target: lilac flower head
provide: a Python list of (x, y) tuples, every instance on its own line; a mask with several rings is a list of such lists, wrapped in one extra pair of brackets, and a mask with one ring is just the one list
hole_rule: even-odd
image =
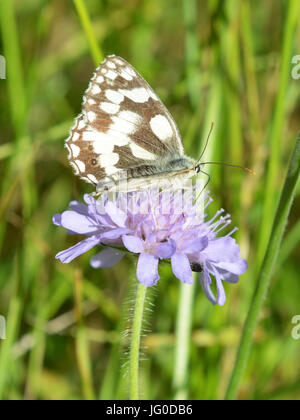
[[(66, 228), (69, 232), (85, 235), (85, 239), (68, 249), (60, 252), (56, 256), (62, 263), (68, 263), (96, 245), (103, 245), (103, 249), (92, 257), (90, 263), (95, 268), (111, 267), (120, 261), (128, 251), (138, 255), (137, 272), (137, 277), (139, 281), (147, 286), (155, 285), (159, 278), (158, 270), (159, 260), (166, 260), (170, 261), (174, 275), (184, 283), (193, 283), (192, 271), (198, 271), (201, 285), (208, 299), (214, 304), (224, 305), (226, 298), (222, 281), (233, 283), (238, 282), (238, 276), (244, 273), (247, 269), (247, 264), (240, 256), (240, 250), (235, 240), (231, 236), (236, 229), (220, 237), (220, 232), (231, 223), (229, 215), (223, 216), (224, 210), (218, 211), (213, 218), (208, 219), (205, 210), (212, 200), (208, 193), (195, 204), (193, 200), (193, 194), (187, 195), (182, 192), (171, 193), (152, 190), (140, 193), (119, 194), (113, 199), (104, 198), (100, 201), (87, 194), (84, 197), (85, 204), (74, 201), (70, 203), (71, 210), (53, 216), (53, 223)], [(216, 282), (216, 297), (212, 289), (212, 275)]]

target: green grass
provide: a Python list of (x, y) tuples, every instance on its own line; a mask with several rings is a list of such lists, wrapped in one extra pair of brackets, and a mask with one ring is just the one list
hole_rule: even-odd
[[(300, 399), (299, 360), (300, 340), (292, 340), (292, 316), (300, 314), (299, 257), (300, 227), (299, 223), (300, 185), (295, 181), (295, 196), (287, 224), (287, 207), (282, 205), (276, 212), (285, 179), (290, 158), (300, 129), (299, 104), (300, 80), (292, 80), (292, 56), (299, 54), (300, 36), (299, 2), (270, 0), (263, 5), (257, 0), (213, 0), (151, 1), (131, 2), (115, 1), (29, 2), (2, 0), (0, 4), (0, 54), (7, 58), (7, 80), (0, 80), (0, 189), (0, 313), (7, 319), (7, 340), (0, 341), (0, 399), (107, 399), (128, 398), (127, 352), (129, 339), (123, 333), (130, 323), (128, 314), (134, 305), (132, 287), (133, 260), (124, 260), (112, 269), (94, 270), (88, 264), (93, 251), (65, 266), (53, 258), (58, 251), (74, 244), (76, 239), (51, 224), (52, 215), (66, 209), (70, 200), (79, 199), (93, 188), (74, 177), (68, 164), (63, 144), (75, 117), (80, 111), (82, 96), (94, 69), (105, 55), (116, 53), (131, 62), (145, 77), (168, 107), (179, 126), (188, 155), (199, 158), (212, 122), (214, 129), (203, 159), (246, 166), (256, 170), (256, 177), (229, 167), (209, 166), (211, 181), (208, 187), (214, 197), (211, 212), (223, 206), (232, 215), (233, 223), (239, 227), (236, 237), (250, 268), (237, 285), (226, 285), (227, 303), (223, 308), (211, 306), (198, 284), (186, 295), (166, 264), (160, 267), (161, 279), (151, 294), (152, 308), (140, 376), (144, 399), (164, 399), (182, 397), (197, 399), (224, 399), (232, 372), (250, 303), (256, 289), (255, 313), (250, 314), (251, 334), (241, 343), (243, 360), (238, 363), (227, 397), (245, 399)], [(193, 302), (185, 312), (185, 301)], [(184, 331), (188, 341), (180, 342)], [(282, 246), (278, 247), (283, 232)]]

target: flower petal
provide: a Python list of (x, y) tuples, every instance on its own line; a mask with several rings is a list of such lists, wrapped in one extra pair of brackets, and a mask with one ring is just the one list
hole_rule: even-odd
[(66, 211), (61, 214), (61, 225), (67, 229), (80, 234), (90, 234), (99, 231), (100, 226), (96, 225), (94, 220), (89, 217), (86, 216), (75, 212), (76, 211)]
[(87, 194), (84, 194), (83, 198), (87, 205), (91, 205), (92, 204), (94, 205), (96, 201), (94, 197), (92, 195), (85, 193)]
[(130, 230), (126, 228), (114, 228), (101, 233), (101, 241), (105, 242), (105, 240), (115, 240), (121, 238), (122, 236), (123, 235), (130, 232)]
[(99, 244), (100, 240), (98, 236), (94, 236), (85, 239), (81, 241), (75, 245), (65, 250), (61, 251), (57, 254), (56, 254), (55, 258), (60, 260), (63, 263), (68, 263), (80, 255), (86, 252), (96, 245)]
[(126, 226), (127, 214), (117, 207), (116, 204), (111, 201), (108, 201), (105, 206), (106, 213), (108, 214), (111, 219), (116, 225), (120, 227), (124, 227)]
[(199, 273), (199, 278), (201, 286), (206, 295), (206, 296), (214, 305), (218, 302), (217, 301), (211, 289), (211, 285), (212, 281), (209, 273), (205, 268), (203, 271)]
[(222, 279), (222, 281), (225, 281), (231, 283), (236, 283), (240, 280), (239, 279), (238, 275), (232, 273), (221, 269), (215, 266), (215, 267), (219, 273)]
[(141, 253), (138, 260), (137, 269), (137, 279), (143, 284), (147, 286), (153, 286), (157, 282), (159, 278), (158, 271), (158, 264), (159, 260), (155, 256)]
[(243, 274), (247, 269), (248, 267), (248, 265), (246, 261), (240, 258), (233, 262), (223, 262), (215, 263), (214, 266), (234, 274), (239, 275)]
[(69, 203), (69, 206), (72, 210), (85, 215), (88, 215), (88, 207), (84, 204), (74, 200)]
[(202, 252), (204, 258), (216, 262), (234, 262), (240, 259), (240, 249), (236, 242), (234, 238), (228, 237), (222, 237), (220, 238), (216, 238), (210, 241), (208, 245)]
[(181, 253), (175, 253), (171, 258), (171, 262), (172, 270), (175, 276), (184, 283), (189, 283), (189, 284), (193, 283), (192, 271), (190, 265), (189, 259), (188, 258), (185, 254)]
[(221, 277), (217, 269), (214, 269), (214, 275), (216, 280), (217, 292), (217, 303), (221, 306), (223, 306), (225, 304), (226, 300), (226, 296), (223, 284), (221, 278)]
[(202, 237), (191, 239), (189, 239), (183, 242), (180, 248), (186, 254), (192, 254), (200, 252), (204, 250), (208, 245), (208, 237), (206, 236), (202, 236)]
[(155, 254), (158, 258), (163, 259), (169, 259), (176, 251), (176, 242), (171, 239), (170, 241), (161, 243), (158, 243), (156, 247)]
[(84, 204), (73, 200), (70, 204), (71, 211), (64, 212), (53, 217), (53, 223), (67, 229), (69, 233), (85, 234), (88, 238), (72, 247), (56, 255), (63, 262), (68, 262), (97, 244), (106, 244), (105, 248), (91, 259), (91, 265), (96, 268), (101, 267), (110, 267), (117, 263), (125, 254), (120, 250), (111, 248), (109, 246), (123, 246), (135, 254), (140, 254), (137, 266), (137, 274), (139, 281), (148, 286), (155, 284), (159, 278), (158, 271), (159, 259), (171, 259), (171, 263), (175, 276), (185, 283), (192, 283), (193, 279), (190, 261), (198, 262), (204, 270), (199, 274), (202, 287), (211, 303), (223, 305), (226, 299), (223, 281), (234, 283), (238, 281), (238, 276), (246, 271), (247, 263), (240, 256), (240, 249), (236, 242), (231, 236), (234, 230), (224, 237), (220, 237), (220, 231), (230, 223), (230, 215), (221, 216), (223, 210), (218, 211), (212, 219), (206, 220), (207, 215), (197, 210), (206, 208), (212, 200), (207, 193), (201, 201), (201, 205), (194, 205), (191, 200), (184, 202), (184, 211), (178, 215), (178, 206), (182, 209), (182, 193), (162, 197), (158, 191), (146, 191), (142, 194), (133, 192), (111, 199), (103, 193), (100, 200), (88, 194), (84, 196)]
[(119, 262), (125, 255), (125, 253), (119, 250), (113, 248), (107, 247), (102, 250), (93, 256), (90, 261), (90, 265), (94, 268), (109, 268), (113, 266)]
[(52, 221), (54, 225), (61, 226), (61, 214), (56, 214), (52, 217)]
[(143, 243), (143, 241), (139, 238), (135, 236), (131, 235), (123, 235), (122, 238), (124, 246), (131, 252), (136, 253), (142, 253), (144, 248)]

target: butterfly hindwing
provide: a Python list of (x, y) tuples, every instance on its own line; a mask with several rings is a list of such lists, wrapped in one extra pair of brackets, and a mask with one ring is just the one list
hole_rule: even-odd
[(84, 120), (84, 119), (81, 113), (75, 120), (75, 124), (71, 130), (69, 138), (66, 140), (65, 145), (69, 152), (69, 161), (74, 170), (75, 174), (80, 176), (83, 180), (97, 185), (100, 179), (106, 179), (106, 173), (99, 163), (99, 152), (94, 148), (97, 141), (97, 132), (88, 127)]

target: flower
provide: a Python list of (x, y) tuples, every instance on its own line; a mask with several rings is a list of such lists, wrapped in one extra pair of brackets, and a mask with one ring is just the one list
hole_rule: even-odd
[[(113, 199), (103, 197), (100, 201), (87, 194), (83, 195), (86, 205), (73, 200), (70, 204), (71, 210), (53, 216), (53, 223), (67, 229), (70, 234), (85, 234), (86, 238), (70, 248), (60, 252), (56, 256), (62, 263), (67, 263), (97, 245), (103, 245), (103, 249), (92, 257), (90, 262), (93, 268), (111, 267), (120, 261), (127, 252), (138, 254), (137, 273), (138, 280), (147, 286), (155, 285), (159, 278), (158, 270), (159, 260), (170, 260), (173, 274), (184, 283), (193, 283), (193, 271), (198, 271), (201, 285), (208, 299), (214, 304), (224, 305), (226, 298), (223, 282), (236, 283), (239, 275), (243, 274), (247, 269), (247, 262), (240, 257), (240, 249), (232, 235), (236, 228), (224, 236), (219, 236), (220, 232), (231, 223), (230, 215), (223, 216), (224, 210), (220, 210), (209, 220), (204, 212), (212, 200), (208, 193), (196, 203), (193, 200), (195, 188), (189, 196), (184, 196), (183, 192), (171, 193), (160, 193), (156, 190), (137, 193), (119, 194)], [(216, 281), (216, 297), (212, 289), (212, 275)]]

